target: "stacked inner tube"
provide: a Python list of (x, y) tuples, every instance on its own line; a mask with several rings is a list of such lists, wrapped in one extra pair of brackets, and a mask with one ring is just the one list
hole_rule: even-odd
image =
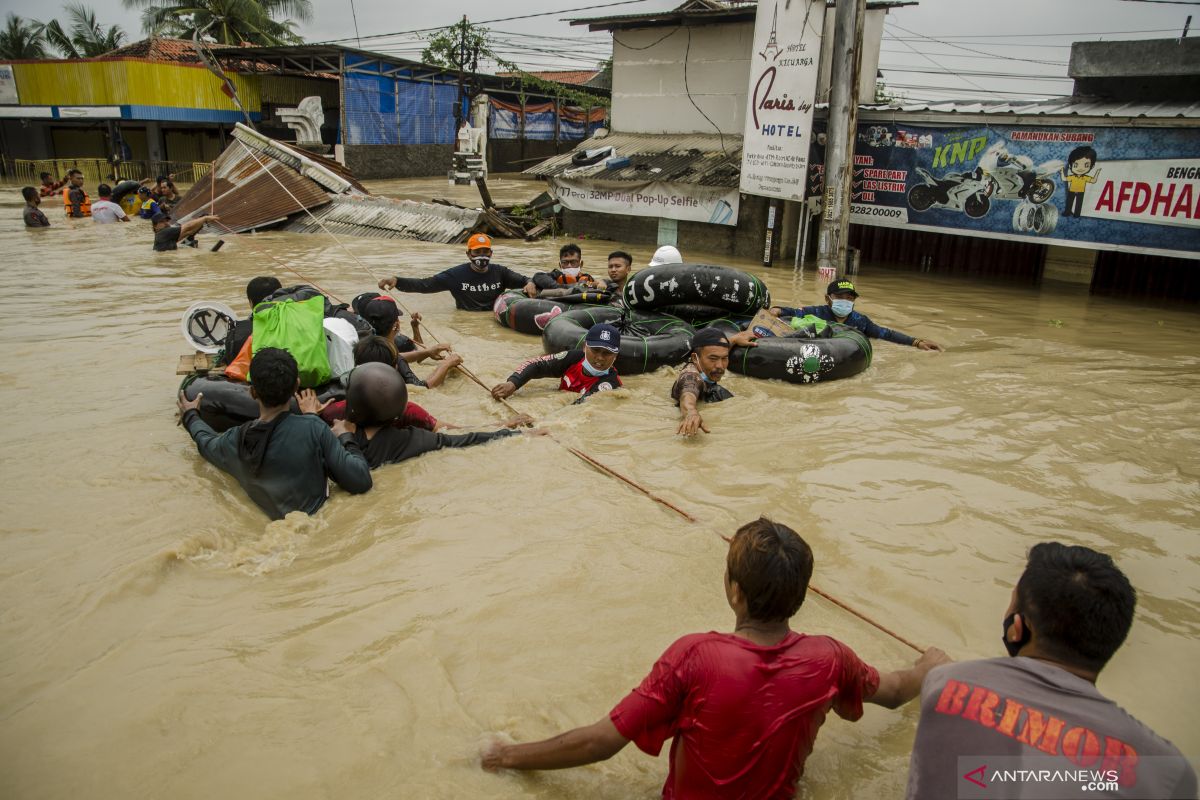
[(727, 267), (703, 264), (670, 264), (645, 269), (630, 277), (623, 290), (623, 298), (628, 308), (640, 311), (681, 312), (675, 316), (689, 317), (698, 321), (703, 317), (716, 318), (729, 315), (752, 317), (757, 311), (770, 306), (769, 292), (760, 279), (748, 273)]
[(755, 347), (734, 349), (730, 355), (729, 369), (733, 372), (756, 378), (774, 379), (803, 384), (840, 379), (859, 374), (870, 366), (873, 351), (869, 340), (855, 329), (835, 323), (828, 326), (824, 335), (813, 335), (813, 330), (801, 328), (795, 336), (759, 338)]
[(583, 347), (587, 331), (598, 322), (614, 324), (622, 333), (616, 364), (618, 373), (628, 375), (651, 372), (663, 366), (679, 364), (686, 358), (694, 328), (676, 317), (660, 314), (630, 313), (611, 306), (577, 307), (567, 310), (550, 320), (543, 332), (543, 346), (546, 353), (554, 353)]

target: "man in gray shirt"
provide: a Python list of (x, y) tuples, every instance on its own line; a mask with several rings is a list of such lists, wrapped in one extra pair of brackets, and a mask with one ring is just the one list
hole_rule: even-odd
[(1197, 798), (1196, 774), (1176, 748), (1098, 692), (1095, 684), (1098, 674), (1125, 639), (1133, 620), (1136, 596), (1128, 580), (1108, 556), (1085, 547), (1042, 542), (1031, 549), (1026, 567), (1015, 588), (1003, 624), (1003, 642), (1010, 657), (949, 664), (932, 670), (923, 681), (920, 718), (911, 759), (907, 796), (911, 800), (952, 800), (956, 798)]

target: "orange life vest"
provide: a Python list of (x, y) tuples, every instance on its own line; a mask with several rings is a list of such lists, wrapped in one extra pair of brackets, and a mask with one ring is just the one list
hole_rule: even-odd
[[(72, 211), (72, 203), (70, 199), (70, 193), (74, 187), (69, 185), (63, 188), (62, 193), (66, 215), (70, 218)], [(90, 199), (84, 191), (84, 199), (80, 206), (81, 213), (85, 217), (91, 216), (91, 208)]]
[(560, 285), (570, 285), (579, 282), (586, 282), (595, 280), (591, 276), (585, 273), (581, 272), (574, 276), (568, 276), (560, 270), (556, 278), (556, 282)]

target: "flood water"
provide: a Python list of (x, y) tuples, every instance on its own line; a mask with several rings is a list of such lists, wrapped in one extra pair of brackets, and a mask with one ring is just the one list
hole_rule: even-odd
[[(461, 261), (461, 246), (355, 239), (293, 234), (228, 237), (225, 249), (151, 253), (148, 223), (101, 227), (65, 221), (49, 206), (53, 229), (25, 231), (13, 190), (0, 205), (0, 401), (5, 406), (0, 553), (0, 796), (8, 798), (464, 798), (657, 798), (669, 765), (629, 748), (602, 765), (553, 773), (489, 775), (478, 769), (477, 746), (495, 731), (526, 741), (599, 719), (638, 682), (671, 641), (690, 631), (733, 629), (722, 588), (726, 535), (762, 513), (794, 526), (816, 551), (815, 584), (913, 640), (963, 658), (1000, 656), (1000, 621), (1030, 545), (1047, 539), (1086, 544), (1112, 554), (1139, 591), (1138, 615), (1128, 641), (1100, 678), (1099, 689), (1190, 754), (1200, 753), (1195, 665), (1200, 662), (1200, 414), (1200, 315), (1088, 297), (1084, 289), (998, 285), (863, 266), (858, 307), (877, 321), (946, 344), (944, 355), (878, 342), (872, 368), (852, 379), (804, 387), (729, 376), (735, 399), (703, 410), (712, 434), (690, 442), (676, 437), (670, 370), (626, 379), (628, 388), (575, 406), (549, 382), (527, 386), (512, 400), (567, 442), (644, 484), (701, 520), (694, 525), (591, 468), (549, 438), (523, 438), (435, 454), (375, 472), (375, 490), (354, 498), (338, 490), (318, 515), (269, 523), (233, 481), (203, 461), (173, 417), (182, 310), (197, 299), (223, 300), (243, 312), (246, 280), (274, 272), (287, 284), (312, 280), (344, 300), (373, 287), (377, 275), (423, 276)], [(902, 798), (918, 707), (892, 712), (870, 705), (858, 724), (829, 718), (818, 739), (799, 793), (801, 798)], [(401, 297), (491, 385), (540, 348), (539, 340), (498, 327), (490, 315), (456, 311), (447, 294)], [(838, 637), (881, 670), (909, 664), (915, 653), (812, 593), (793, 626)], [(471, 381), (453, 375), (443, 388), (412, 395), (439, 418), (461, 425), (492, 427), (507, 414)], [(561, 240), (497, 243), (495, 260), (527, 273), (554, 265)], [(765, 278), (777, 303), (817, 300), (816, 276), (744, 265)], [(586, 265), (600, 269), (616, 242), (582, 240)], [(453, 196), (436, 180), (413, 193)], [(652, 247), (627, 247), (644, 264)], [(508, 201), (533, 196), (527, 184)]]

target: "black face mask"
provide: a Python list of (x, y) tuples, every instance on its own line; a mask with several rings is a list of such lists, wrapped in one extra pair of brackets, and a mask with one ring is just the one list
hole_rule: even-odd
[[(1010, 657), (1016, 657), (1021, 649), (1031, 640), (1031, 631), (1022, 612), (1016, 611), (1005, 618), (1003, 622), (1003, 627), (1002, 640), (1006, 650)], [(1021, 638), (1015, 642), (1009, 640), (1007, 632), (1012, 625), (1017, 614), (1022, 614), (1023, 627)]]

